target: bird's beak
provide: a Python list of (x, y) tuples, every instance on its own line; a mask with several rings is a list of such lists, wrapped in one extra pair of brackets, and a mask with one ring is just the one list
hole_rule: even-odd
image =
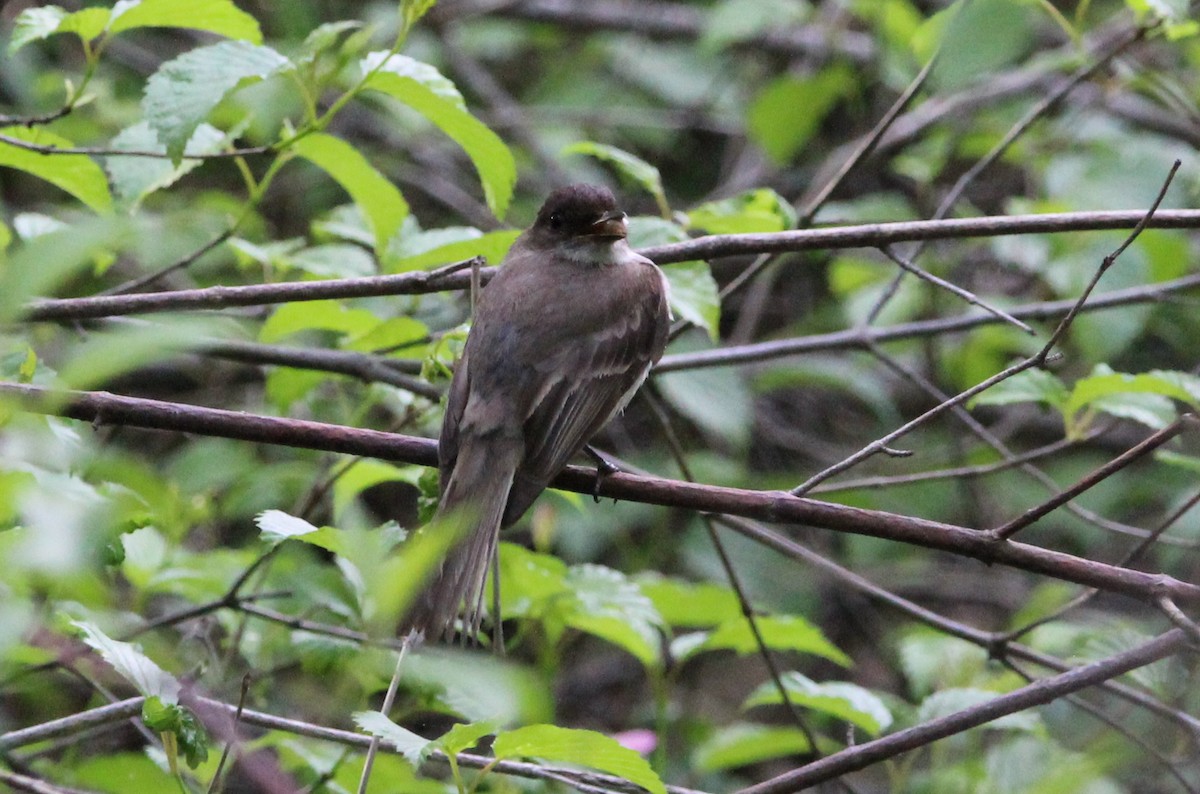
[(589, 235), (607, 238), (626, 238), (628, 230), (626, 213), (618, 210), (614, 210), (606, 213), (589, 227)]

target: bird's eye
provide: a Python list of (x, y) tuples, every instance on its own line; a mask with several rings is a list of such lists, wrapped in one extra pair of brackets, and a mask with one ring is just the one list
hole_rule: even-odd
[(552, 213), (549, 218), (549, 224), (552, 229), (560, 229), (563, 224), (563, 217), (561, 213)]

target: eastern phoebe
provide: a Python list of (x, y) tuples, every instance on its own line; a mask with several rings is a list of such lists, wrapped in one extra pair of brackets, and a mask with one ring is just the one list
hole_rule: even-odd
[(665, 348), (669, 331), (668, 285), (660, 269), (628, 246), (626, 214), (617, 209), (613, 195), (605, 187), (577, 184), (554, 190), (540, 209), (533, 225), (514, 242), (497, 274), (480, 295), (472, 328), (452, 381), (439, 444), (441, 496), (437, 515), (466, 512), (472, 524), (438, 569), (408, 616), (407, 626), (433, 637), (450, 634), (461, 610), (467, 634), (477, 631), (483, 606), (485, 579), (496, 549), (499, 530), (517, 521), (560, 470), (613, 415), (625, 407)]

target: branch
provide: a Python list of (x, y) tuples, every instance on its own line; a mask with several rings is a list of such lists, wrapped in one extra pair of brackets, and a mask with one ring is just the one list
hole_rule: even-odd
[[(269, 730), (276, 730), (365, 750), (372, 740), (367, 735), (286, 718), (249, 709), (239, 710), (237, 706), (217, 700), (185, 693), (181, 701), (186, 706), (207, 716), (213, 715)], [(122, 701), (21, 730), (0, 734), (0, 750), (12, 749), (64, 735), (69, 735), (93, 726), (106, 724), (140, 716), (144, 697), (134, 697)], [(620, 778), (601, 774), (514, 761), (497, 761), (491, 758), (461, 752), (456, 759), (460, 765), (477, 769), (487, 768), (496, 772), (534, 779), (555, 779), (572, 784), (576, 782), (601, 787), (609, 791), (635, 793), (643, 790)], [(669, 794), (704, 794), (687, 788), (667, 786)], [(446, 755), (435, 750), (430, 759), (446, 763)], [(393, 752), (399, 752), (386, 742), (381, 746)]]
[[(729, 256), (865, 247), (877, 248), (894, 243), (1058, 232), (1132, 229), (1146, 216), (1145, 210), (1072, 212), (895, 222), (765, 233), (751, 233), (705, 236), (686, 241), (644, 248), (639, 252), (660, 264)], [(1147, 228), (1200, 228), (1200, 210), (1159, 211), (1148, 224)]]
[[(0, 134), (0, 142), (12, 146), (48, 156), (58, 154), (115, 157), (133, 157), (163, 159), (171, 159), (165, 151), (141, 150), (128, 150), (100, 147), (63, 147), (33, 143), (6, 135)], [(184, 152), (182, 160), (200, 160), (223, 159), (266, 154), (274, 151), (270, 145), (240, 149), (233, 149), (201, 154)]]
[(854, 746), (772, 779), (740, 790), (737, 794), (783, 794), (797, 791), (863, 768), (878, 762), (1013, 713), (1044, 704), (1165, 658), (1185, 647), (1186, 637), (1182, 629), (1174, 629), (1133, 649), (1037, 682), (974, 707), (903, 730), (877, 740)]
[[(1012, 541), (994, 541), (978, 530), (919, 518), (816, 501), (777, 491), (759, 491), (690, 483), (617, 472), (601, 480), (600, 496), (712, 513), (721, 513), (777, 523), (794, 523), (896, 541), (1004, 565), (1152, 602), (1163, 596), (1187, 603), (1200, 603), (1200, 587), (1163, 574), (1146, 573), (1085, 559), (1061, 552)], [(25, 410), (87, 421), (184, 432), (379, 458), (427, 466), (436, 466), (436, 444), (434, 440), (302, 420), (278, 418), (93, 392), (54, 391), (20, 384), (0, 383), (0, 395), (8, 395)], [(591, 495), (596, 489), (594, 471), (589, 467), (569, 467), (554, 480), (553, 487)]]
[[(806, 336), (664, 356), (654, 369), (655, 373), (716, 366), (735, 365), (821, 351), (867, 348), (874, 344), (949, 333), (963, 332), (1001, 321), (992, 315), (973, 313), (951, 317), (917, 321), (879, 328), (866, 327)], [(1200, 287), (1200, 273), (1173, 280), (1106, 292), (1091, 297), (1078, 311), (1085, 312), (1107, 309), (1160, 299), (1166, 294)], [(1009, 315), (1024, 320), (1057, 319), (1077, 305), (1078, 300), (1073, 298), (1028, 304), (1008, 309)]]
[[(592, 0), (582, 3), (571, 0), (522, 0), (498, 3), (493, 0), (475, 0), (471, 2), (447, 3), (429, 15), (439, 22), (476, 13), (489, 12), (496, 15), (552, 23), (593, 34), (598, 30), (612, 30), (634, 33), (656, 39), (698, 39), (707, 30), (707, 14), (689, 4), (662, 2), (649, 3), (615, 2), (611, 0)], [(869, 36), (853, 30), (833, 30), (808, 25), (780, 28), (775, 26), (734, 46), (782, 54), (824, 57), (839, 56), (862, 62), (875, 58), (875, 45)]]
[(36, 301), (28, 307), (23, 319), (34, 321), (50, 321), (75, 320), (134, 314), (182, 310), (215, 309), (301, 301), (430, 293), (453, 288), (465, 288), (469, 283), (470, 273), (450, 273), (450, 268), (469, 267), (475, 259), (457, 263), (438, 270), (355, 278), (233, 286), (223, 286), (162, 292), (97, 296), (93, 297)]
[[(756, 234), (711, 235), (683, 242), (644, 248), (639, 252), (660, 264), (738, 255), (885, 246), (897, 242), (1076, 231), (1132, 229), (1145, 220), (1145, 213), (1133, 211), (1059, 213), (886, 223)], [(219, 286), (192, 290), (37, 301), (30, 305), (24, 319), (35, 321), (75, 320), (138, 313), (250, 306), (293, 301), (428, 293), (469, 287), (470, 273), (458, 272), (470, 267), (472, 259), (435, 270), (361, 278), (240, 286)], [(1159, 211), (1145, 224), (1145, 228), (1200, 228), (1200, 210)], [(1024, 315), (1018, 309), (1009, 312), (1013, 317), (1035, 319), (1056, 310), (1047, 309)], [(484, 284), (495, 274), (495, 268), (482, 268), (479, 272)], [(1162, 289), (1173, 281), (1142, 290)], [(1091, 305), (1103, 305), (1101, 299), (1115, 292), (1094, 300)], [(972, 327), (988, 320), (976, 319)], [(1051, 308), (1057, 303), (1037, 304)]]

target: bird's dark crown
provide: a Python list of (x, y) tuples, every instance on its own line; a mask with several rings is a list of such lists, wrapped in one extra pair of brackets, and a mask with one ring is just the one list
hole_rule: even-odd
[(594, 225), (606, 216), (619, 212), (613, 194), (606, 187), (580, 183), (559, 188), (550, 194), (538, 212), (535, 227), (555, 233), (567, 235), (585, 235), (593, 232)]

